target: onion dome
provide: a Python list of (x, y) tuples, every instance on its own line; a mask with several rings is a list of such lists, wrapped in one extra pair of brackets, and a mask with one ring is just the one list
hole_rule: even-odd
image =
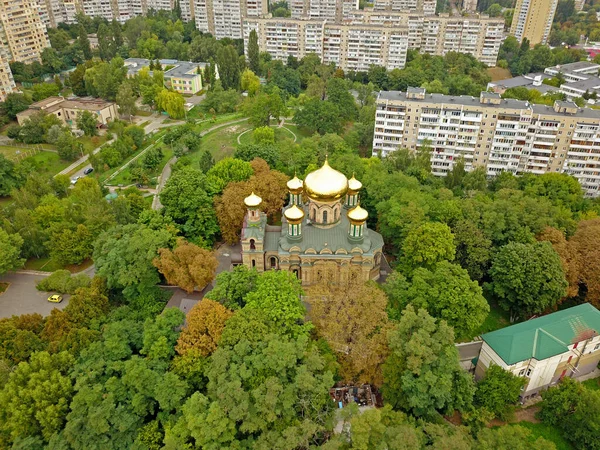
[(347, 215), (351, 222), (356, 223), (363, 223), (367, 220), (368, 216), (368, 212), (359, 205), (358, 205), (349, 211), (348, 211)]
[(348, 190), (354, 192), (355, 192), (359, 191), (362, 187), (362, 183), (355, 178), (354, 175), (353, 175), (351, 179), (348, 180)]
[(290, 222), (299, 222), (304, 218), (305, 214), (303, 210), (296, 205), (293, 205), (285, 210), (284, 215), (286, 219)]
[(303, 187), (303, 182), (295, 175), (292, 179), (287, 182), (287, 189), (293, 193), (300, 193)]
[(250, 196), (246, 197), (244, 200), (245, 205), (248, 207), (254, 208), (259, 206), (261, 204), (262, 200), (261, 198), (252, 192)]
[(316, 201), (331, 202), (342, 198), (346, 193), (348, 189), (348, 181), (345, 175), (338, 171), (330, 167), (326, 159), (323, 166), (319, 169), (308, 174), (304, 182), (305, 191), (309, 198)]

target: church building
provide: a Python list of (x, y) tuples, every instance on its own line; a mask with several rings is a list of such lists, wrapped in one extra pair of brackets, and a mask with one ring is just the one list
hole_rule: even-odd
[(304, 182), (296, 177), (288, 181), (289, 205), (283, 209), (282, 226), (267, 225), (267, 216), (261, 210), (262, 199), (253, 193), (244, 200), (248, 210), (244, 221), (241, 240), (243, 264), (261, 272), (267, 270), (284, 270), (293, 272), (306, 286), (325, 280), (336, 283), (348, 283), (350, 276), (358, 277), (363, 281), (379, 279), (382, 260), (383, 239), (381, 235), (367, 227), (368, 212), (360, 206), (360, 191), (363, 185), (353, 177), (349, 180), (344, 174), (332, 168), (326, 160), (321, 168), (308, 174)]

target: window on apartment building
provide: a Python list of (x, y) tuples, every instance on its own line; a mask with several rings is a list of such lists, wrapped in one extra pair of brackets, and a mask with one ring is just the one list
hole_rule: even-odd
[(519, 372), (518, 376), (524, 376), (525, 372), (525, 369), (523, 369)]
[(532, 369), (531, 368), (527, 368), (526, 373), (525, 371), (525, 376), (528, 377), (530, 377), (532, 372)]
[(491, 117), (495, 119), (496, 117), (496, 115), (494, 115)]
[(595, 351), (599, 349), (600, 349), (600, 343), (599, 343), (595, 345), (594, 350)]

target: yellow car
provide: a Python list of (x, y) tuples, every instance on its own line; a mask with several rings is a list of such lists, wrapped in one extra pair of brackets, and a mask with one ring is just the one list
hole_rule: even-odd
[(63, 298), (61, 295), (55, 294), (51, 296), (48, 299), (49, 302), (58, 303), (62, 302)]

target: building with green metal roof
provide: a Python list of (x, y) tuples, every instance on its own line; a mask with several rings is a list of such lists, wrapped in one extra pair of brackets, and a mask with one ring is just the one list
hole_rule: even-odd
[(536, 395), (540, 390), (557, 382), (564, 376), (578, 377), (593, 371), (600, 360), (600, 312), (590, 304), (586, 303), (481, 335), (483, 342), (475, 373), (477, 378), (483, 377), (486, 368), (495, 363), (517, 375), (526, 377), (530, 380), (523, 393), (523, 398)]

